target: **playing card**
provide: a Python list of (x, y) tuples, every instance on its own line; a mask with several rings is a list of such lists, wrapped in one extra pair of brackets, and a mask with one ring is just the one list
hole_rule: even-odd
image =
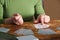
[(33, 34), (33, 31), (29, 29), (18, 29), (20, 30), (16, 30), (15, 33), (20, 34), (29, 35)]
[(39, 29), (38, 32), (40, 34), (56, 34), (56, 32), (50, 29)]
[(2, 27), (0, 27), (0, 32), (4, 32), (7, 33), (10, 29)]
[(33, 24), (36, 29), (47, 28), (50, 26), (47, 24), (41, 25), (43, 24), (39, 23), (37, 24)]
[(60, 30), (60, 27), (55, 28), (58, 30)]
[(15, 37), (19, 40), (40, 40), (33, 35), (27, 35), (29, 36), (25, 36)]

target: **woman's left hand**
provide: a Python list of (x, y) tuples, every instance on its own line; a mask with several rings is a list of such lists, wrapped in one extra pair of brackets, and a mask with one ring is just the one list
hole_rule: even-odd
[(39, 23), (40, 21), (42, 25), (43, 24), (50, 22), (50, 16), (43, 14), (38, 16), (37, 20), (34, 20), (34, 23)]

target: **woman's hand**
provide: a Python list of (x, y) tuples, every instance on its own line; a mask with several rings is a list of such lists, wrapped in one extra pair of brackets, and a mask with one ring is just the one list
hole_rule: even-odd
[(44, 15), (39, 15), (37, 19), (38, 20), (34, 20), (34, 23), (39, 23), (40, 21), (42, 25), (43, 24), (50, 22), (50, 17), (48, 15), (42, 14)]
[(23, 24), (23, 20), (22, 16), (18, 14), (15, 14), (10, 18), (5, 19), (5, 23), (10, 24), (22, 25)]
[(23, 24), (23, 20), (22, 16), (18, 14), (14, 14), (12, 18), (14, 24), (18, 25), (22, 25)]

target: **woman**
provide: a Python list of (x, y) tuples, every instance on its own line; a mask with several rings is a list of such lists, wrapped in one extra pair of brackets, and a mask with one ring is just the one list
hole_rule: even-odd
[[(22, 25), (23, 24), (23, 21), (31, 21), (32, 19), (34, 19), (33, 21), (34, 21), (34, 23), (38, 23), (41, 22), (43, 25), (44, 23), (48, 23), (50, 21), (50, 17), (48, 15), (46, 15), (42, 6), (42, 0), (0, 0), (0, 20), (2, 20), (2, 19), (6, 19), (5, 22), (17, 24), (16, 25)], [(34, 18), (37, 16), (37, 19)], [(35, 16), (34, 16), (35, 15)], [(7, 19), (6, 18), (7, 18)]]

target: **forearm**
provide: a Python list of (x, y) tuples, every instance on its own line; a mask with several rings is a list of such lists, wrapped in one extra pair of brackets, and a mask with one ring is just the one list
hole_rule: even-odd
[(6, 22), (6, 24), (10, 23), (11, 19), (10, 21), (10, 18), (6, 18), (8, 19), (0, 19), (0, 24), (5, 24)]
[(6, 18), (4, 21), (5, 24), (13, 24), (13, 22), (11, 18)]

